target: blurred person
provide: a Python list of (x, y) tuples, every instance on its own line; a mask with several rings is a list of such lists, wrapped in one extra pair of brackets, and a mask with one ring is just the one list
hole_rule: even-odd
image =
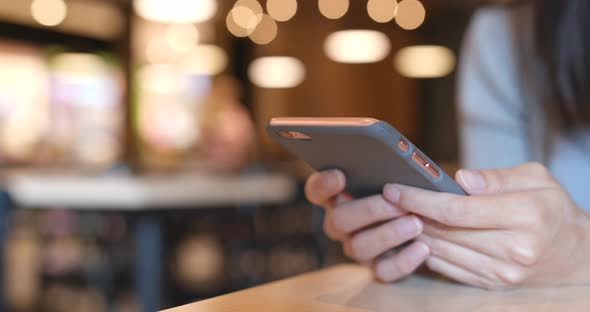
[[(330, 238), (342, 242), (345, 253), (353, 259), (371, 266), (379, 279), (386, 282), (398, 280), (412, 273), (424, 262), (431, 270), (460, 282), (488, 289), (503, 289), (515, 287), (539, 287), (590, 283), (590, 218), (586, 210), (590, 210), (590, 16), (590, 2), (583, 0), (556, 1), (538, 0), (482, 8), (475, 15), (465, 38), (459, 76), (459, 104), (461, 152), (464, 169), (457, 172), (456, 180), (471, 197), (433, 192), (402, 185), (386, 185), (380, 195), (354, 199), (345, 192), (346, 178), (341, 171), (324, 171), (311, 176), (307, 182), (306, 193), (310, 201), (326, 208), (325, 231)], [(409, 241), (408, 246), (396, 248)]]
[(239, 84), (233, 77), (227, 76), (220, 76), (215, 79), (210, 95), (205, 107), (204, 119), (202, 123), (203, 139), (203, 148), (209, 165), (214, 169), (222, 171), (234, 171), (240, 169), (249, 159), (253, 152), (255, 135), (253, 122), (248, 111), (239, 101), (241, 94), (241, 89)]

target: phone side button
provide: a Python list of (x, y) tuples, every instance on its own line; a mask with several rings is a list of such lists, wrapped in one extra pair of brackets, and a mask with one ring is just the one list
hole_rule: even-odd
[(412, 153), (412, 158), (414, 162), (418, 164), (421, 168), (434, 178), (436, 179), (440, 177), (440, 171), (433, 165), (427, 160), (427, 158), (418, 151), (414, 151), (413, 155)]
[(409, 143), (404, 139), (400, 139), (397, 145), (397, 146), (401, 151), (405, 153), (409, 151), (410, 147)]

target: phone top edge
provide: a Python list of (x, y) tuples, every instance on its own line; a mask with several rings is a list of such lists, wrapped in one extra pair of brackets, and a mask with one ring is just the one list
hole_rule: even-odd
[(353, 126), (357, 127), (370, 126), (381, 121), (373, 118), (363, 117), (277, 117), (271, 119), (269, 123), (270, 126)]

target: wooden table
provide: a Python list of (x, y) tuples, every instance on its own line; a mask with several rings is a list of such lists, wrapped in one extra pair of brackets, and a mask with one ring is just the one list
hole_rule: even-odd
[(395, 284), (382, 284), (374, 282), (368, 269), (353, 265), (341, 265), (321, 271), (206, 300), (169, 310), (167, 312), (267, 311), (296, 312), (314, 311), (337, 312), (358, 312), (365, 311), (388, 312), (396, 311), (411, 312), (418, 311), (447, 312), (497, 312), (590, 311), (590, 287), (567, 287), (548, 289), (525, 289), (506, 291), (488, 291), (430, 278), (414, 276)]

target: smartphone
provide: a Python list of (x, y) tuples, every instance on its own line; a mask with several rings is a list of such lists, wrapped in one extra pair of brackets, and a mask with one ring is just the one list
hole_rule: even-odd
[(429, 190), (465, 195), (464, 190), (436, 164), (417, 148), (396, 129), (386, 122), (371, 118), (286, 118), (274, 118), (268, 122), (267, 130), (270, 136), (297, 157), (304, 161), (316, 170), (338, 169), (344, 172), (347, 177), (347, 191), (356, 196), (364, 196), (381, 193), (385, 184), (395, 183), (417, 187)]

